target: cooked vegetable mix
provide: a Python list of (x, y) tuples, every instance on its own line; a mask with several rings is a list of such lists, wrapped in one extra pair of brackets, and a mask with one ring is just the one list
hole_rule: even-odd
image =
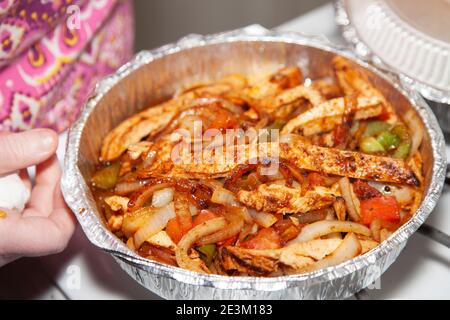
[(368, 79), (365, 73), (343, 58), (335, 57), (333, 78), (304, 80), (301, 70), (295, 66), (287, 67), (268, 75), (230, 75), (211, 83), (198, 84), (180, 91), (171, 99), (159, 105), (150, 107), (122, 122), (105, 137), (100, 155), (100, 165), (92, 177), (92, 190), (109, 228), (133, 250), (143, 257), (198, 272), (228, 275), (276, 276), (284, 274), (303, 273), (338, 264), (371, 250), (387, 238), (414, 214), (422, 198), (422, 167), (420, 150), (423, 134), (421, 127), (406, 114), (404, 119), (415, 126), (410, 129), (383, 95)]

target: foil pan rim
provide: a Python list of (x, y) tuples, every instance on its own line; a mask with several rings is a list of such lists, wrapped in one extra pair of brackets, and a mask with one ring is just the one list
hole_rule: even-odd
[[(418, 228), (432, 211), (441, 193), (445, 176), (446, 163), (444, 138), (435, 117), (423, 99), (415, 91), (405, 87), (395, 74), (385, 74), (347, 49), (333, 45), (322, 37), (307, 36), (291, 32), (270, 31), (258, 25), (253, 25), (242, 29), (207, 36), (189, 35), (174, 43), (149, 51), (142, 51), (111, 75), (100, 81), (79, 118), (69, 131), (64, 171), (61, 186), (65, 200), (76, 216), (88, 239), (95, 245), (133, 266), (159, 276), (167, 277), (190, 285), (205, 286), (221, 289), (245, 289), (265, 291), (274, 291), (294, 287), (305, 287), (343, 277), (375, 263), (382, 257), (401, 246)], [(433, 174), (428, 191), (420, 207), (412, 218), (400, 228), (387, 240), (372, 250), (365, 254), (336, 266), (303, 274), (265, 278), (257, 277), (241, 277), (214, 275), (205, 275), (142, 258), (128, 248), (104, 226), (95, 214), (87, 196), (89, 190), (77, 166), (81, 134), (90, 114), (101, 99), (113, 86), (138, 68), (160, 57), (190, 48), (233, 41), (259, 41), (292, 43), (315, 47), (347, 57), (392, 83), (394, 87), (407, 97), (420, 115), (431, 138), (434, 161), (433, 166)]]
[[(353, 51), (362, 59), (370, 62), (380, 69), (388, 71), (391, 68), (385, 64), (380, 57), (375, 54), (358, 35), (357, 30), (351, 22), (346, 5), (344, 0), (334, 0), (335, 20), (337, 24), (341, 29), (341, 33), (343, 37), (350, 46)], [(450, 105), (450, 91), (442, 90), (438, 89), (418, 80), (416, 80), (404, 74), (399, 74), (400, 81), (406, 86), (410, 87), (420, 92), (426, 99), (441, 103)]]

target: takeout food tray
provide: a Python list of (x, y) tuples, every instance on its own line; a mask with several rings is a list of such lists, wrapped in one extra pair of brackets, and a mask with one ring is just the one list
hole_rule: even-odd
[[(270, 31), (258, 26), (252, 26), (243, 29), (207, 36), (194, 35), (188, 36), (175, 43), (150, 51), (143, 51), (112, 75), (101, 81), (69, 134), (62, 185), (62, 190), (67, 203), (74, 212), (89, 240), (95, 245), (113, 255), (121, 267), (134, 279), (148, 289), (165, 298), (180, 299), (335, 299), (348, 297), (373, 282), (393, 263), (404, 247), (408, 239), (427, 218), (438, 200), (444, 181), (446, 164), (444, 138), (433, 113), (418, 93), (402, 84), (396, 75), (383, 72), (357, 57), (353, 52), (332, 46), (321, 38), (303, 36), (295, 33), (285, 33)], [(168, 97), (185, 85), (203, 80), (211, 80), (232, 72), (249, 73), (271, 71), (284, 65), (299, 65), (306, 77), (315, 78), (331, 75), (331, 60), (336, 55), (341, 55), (353, 61), (369, 72), (370, 79), (390, 101), (394, 101), (399, 115), (413, 107), (426, 132), (421, 151), (423, 157), (426, 177), (423, 202), (412, 218), (401, 227), (387, 240), (368, 253), (334, 267), (318, 270), (310, 273), (268, 278), (248, 277), (236, 277), (201, 274), (163, 264), (140, 257), (108, 230), (96, 206), (88, 184), (98, 162), (98, 153), (103, 137), (122, 120), (135, 113), (144, 106)]]

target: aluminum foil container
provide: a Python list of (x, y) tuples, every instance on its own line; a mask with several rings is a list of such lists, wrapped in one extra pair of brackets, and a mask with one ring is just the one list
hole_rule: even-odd
[[(417, 90), (427, 101), (437, 116), (438, 122), (445, 132), (450, 133), (450, 90), (448, 89), (450, 52), (446, 49), (449, 45), (437, 40), (430, 41), (432, 38), (414, 29), (399, 19), (394, 19), (385, 12), (384, 2), (379, 1), (334, 0), (336, 24), (341, 27), (342, 35), (357, 56), (383, 70), (410, 70), (413, 75), (398, 71), (398, 77), (403, 85)], [(360, 9), (355, 14), (367, 15), (359, 18), (373, 19), (364, 25), (365, 30), (361, 30), (353, 23), (351, 10), (352, 6), (356, 6)], [(360, 33), (372, 33), (368, 37), (383, 54), (376, 54), (363, 39)], [(394, 62), (401, 65), (401, 69), (396, 68)], [(389, 65), (385, 60), (393, 62)], [(424, 79), (430, 79), (426, 83)]]
[[(62, 190), (66, 201), (75, 214), (86, 235), (94, 245), (112, 254), (120, 265), (133, 279), (160, 296), (170, 299), (336, 299), (348, 297), (374, 282), (395, 261), (409, 238), (426, 219), (436, 204), (443, 186), (446, 166), (444, 138), (435, 117), (428, 106), (416, 91), (404, 86), (395, 75), (385, 73), (358, 58), (352, 52), (334, 47), (322, 38), (308, 37), (293, 33), (272, 32), (258, 26), (251, 26), (243, 29), (208, 36), (190, 35), (175, 43), (150, 51), (139, 52), (133, 60), (99, 83), (93, 95), (87, 103), (79, 119), (70, 130), (65, 161), (65, 169), (62, 181)], [(124, 243), (108, 230), (101, 215), (96, 206), (88, 185), (98, 159), (102, 138), (117, 124), (143, 107), (169, 97), (182, 86), (201, 80), (215, 79), (223, 75), (235, 72), (250, 73), (273, 70), (285, 65), (299, 65), (306, 77), (317, 78), (332, 75), (331, 60), (336, 55), (342, 55), (354, 61), (358, 67), (367, 70), (371, 79), (395, 106), (400, 114), (412, 108), (416, 110), (415, 114), (424, 128), (426, 134), (422, 148), (426, 180), (424, 198), (421, 206), (411, 219), (394, 233), (389, 239), (366, 254), (336, 266), (309, 273), (269, 278), (251, 277), (234, 277), (201, 274), (144, 259), (126, 247)]]

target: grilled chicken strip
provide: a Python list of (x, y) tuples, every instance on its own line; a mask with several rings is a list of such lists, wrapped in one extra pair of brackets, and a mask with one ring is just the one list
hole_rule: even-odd
[(282, 213), (306, 213), (313, 210), (317, 210), (331, 205), (335, 199), (335, 196), (331, 190), (323, 187), (317, 187), (313, 190), (307, 191), (303, 196), (300, 189), (292, 188), (276, 184), (266, 185), (268, 184), (262, 184), (255, 191), (238, 190), (237, 197), (240, 202), (259, 211)]
[(304, 102), (308, 100), (313, 107), (325, 101), (323, 96), (320, 91), (315, 88), (301, 85), (303, 78), (298, 67), (286, 67), (269, 76), (258, 81), (243, 90), (242, 95), (247, 97), (253, 102), (258, 104), (263, 111), (277, 118), (283, 118), (289, 115), (293, 110)]
[(297, 86), (301, 84), (303, 80), (303, 77), (299, 68), (297, 67), (287, 67), (279, 70), (274, 73), (257, 80), (250, 84), (249, 86), (242, 90), (242, 95), (247, 96), (253, 100), (262, 100), (276, 95), (282, 92), (283, 90)]
[(335, 57), (333, 60), (333, 67), (338, 82), (346, 95), (361, 95), (367, 97), (375, 97), (379, 99), (384, 107), (383, 111), (388, 114), (388, 122), (393, 123), (397, 120), (397, 117), (393, 107), (386, 99), (382, 93), (373, 85), (368, 78), (369, 77), (353, 63), (342, 57)]
[(285, 90), (273, 97), (270, 97), (262, 101), (262, 104), (266, 112), (278, 118), (284, 118), (288, 116), (297, 108), (302, 106), (305, 101), (308, 101), (312, 106), (316, 106), (320, 104), (325, 101), (325, 100), (321, 93), (317, 90), (311, 87), (307, 87), (300, 85), (295, 87)]
[[(247, 97), (254, 101), (259, 101), (263, 99), (270, 99), (280, 93), (282, 93), (281, 98), (292, 100), (299, 99), (291, 95), (297, 91), (289, 93), (283, 93), (285, 89), (297, 86), (302, 82), (302, 76), (299, 67), (286, 67), (248, 86), (247, 79), (241, 76), (235, 75), (229, 75), (214, 83), (195, 86), (184, 91), (178, 96), (162, 104), (148, 108), (143, 111), (128, 118), (121, 123), (105, 137), (101, 150), (101, 160), (105, 162), (113, 160), (117, 158), (131, 145), (138, 142), (143, 138), (147, 136), (150, 138), (160, 133), (181, 110), (189, 106), (195, 98), (203, 97), (220, 96), (228, 92), (240, 92), (237, 96), (241, 95)], [(317, 99), (317, 94), (311, 89), (302, 95), (313, 97), (311, 99)], [(277, 103), (282, 103), (278, 99)]]
[(197, 98), (204, 96), (219, 96), (224, 93), (231, 90), (239, 90), (247, 83), (243, 81), (230, 81), (229, 77), (210, 85), (205, 85), (184, 93), (177, 97), (159, 105), (148, 108), (143, 111), (128, 118), (121, 123), (106, 136), (103, 142), (101, 150), (101, 161), (110, 161), (119, 157), (129, 146), (138, 142), (146, 136), (153, 137), (162, 131), (170, 122), (182, 109), (188, 107)]
[[(343, 240), (341, 239), (317, 239), (306, 242), (304, 242), (278, 249), (269, 249), (263, 250), (240, 248), (242, 247), (229, 246), (222, 248), (219, 253), (223, 268), (229, 272), (237, 271), (251, 275), (267, 275), (280, 269), (295, 270), (300, 270), (326, 257), (336, 250)], [(360, 240), (362, 248), (362, 255), (378, 245), (377, 242), (369, 240)]]
[(311, 88), (313, 88), (319, 91), (322, 96), (327, 100), (344, 96), (342, 90), (339, 85), (335, 84), (332, 78), (325, 78), (321, 79), (318, 79), (313, 81), (311, 85)]
[(325, 100), (317, 89), (304, 87), (301, 83), (303, 82), (303, 77), (298, 67), (286, 67), (270, 75), (254, 81), (246, 88), (237, 94), (254, 107), (246, 112), (249, 117), (253, 118), (257, 117), (259, 113), (264, 113), (279, 119), (283, 119), (288, 116), (298, 107), (302, 107), (307, 100), (314, 106)]
[[(217, 178), (226, 176), (239, 165), (250, 163), (256, 163), (256, 159), (275, 159), (279, 157), (286, 159), (301, 169), (334, 175), (366, 180), (414, 185), (418, 186), (419, 182), (416, 176), (403, 160), (372, 155), (332, 148), (326, 148), (304, 143), (299, 138), (287, 143), (267, 143), (239, 145), (227, 149), (200, 152), (201, 159), (194, 160), (191, 154), (180, 154), (175, 163), (173, 158), (161, 166), (156, 165), (140, 173), (141, 177), (159, 176), (163, 175), (190, 178)], [(171, 158), (164, 154), (160, 157)]]
[(420, 185), (414, 173), (403, 160), (360, 153), (361, 152), (348, 151), (332, 148), (326, 148), (302, 143), (294, 141), (292, 144), (280, 144), (280, 156), (289, 160), (299, 168), (312, 171), (323, 172), (329, 174), (367, 180), (371, 180), (413, 185)]
[(129, 118), (124, 121), (107, 135), (103, 142), (101, 150), (101, 161), (110, 161), (119, 157), (130, 146), (140, 141), (144, 137), (148, 135), (152, 136), (154, 135), (164, 128), (175, 115), (177, 111), (179, 101), (172, 101), (145, 110)]
[[(305, 136), (309, 136), (320, 133), (330, 131), (337, 125), (341, 123), (345, 110), (346, 99), (342, 97), (340, 98), (332, 99), (318, 105), (290, 120), (283, 128), (281, 132), (283, 134), (290, 133), (299, 130), (301, 130)], [(358, 97), (357, 102), (356, 111), (353, 118), (356, 120), (366, 119), (380, 115), (383, 110), (381, 102), (378, 98), (374, 97), (369, 98), (363, 97)]]

